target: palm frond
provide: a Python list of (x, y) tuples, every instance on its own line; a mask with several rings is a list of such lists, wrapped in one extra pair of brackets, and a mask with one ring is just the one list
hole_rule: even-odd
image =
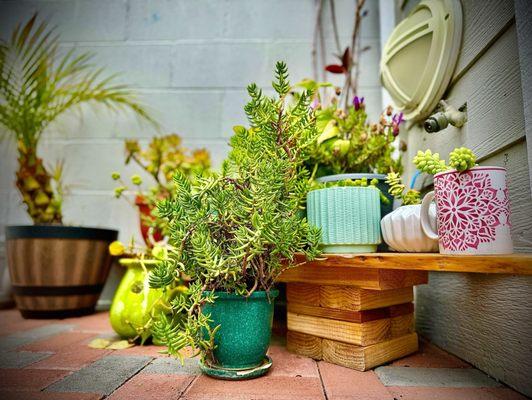
[(77, 53), (73, 48), (61, 56), (59, 50), (59, 37), (53, 28), (49, 29), (45, 21), (39, 21), (36, 13), (23, 25), (17, 26), (8, 42), (0, 41), (0, 123), (28, 146), (35, 147), (44, 129), (53, 121), (69, 109), (83, 103), (97, 103), (113, 110), (122, 109), (129, 109), (141, 119), (158, 126), (144, 105), (138, 100), (129, 86), (116, 83), (116, 75), (105, 76), (103, 68), (97, 68), (92, 62), (93, 55), (89, 53)]

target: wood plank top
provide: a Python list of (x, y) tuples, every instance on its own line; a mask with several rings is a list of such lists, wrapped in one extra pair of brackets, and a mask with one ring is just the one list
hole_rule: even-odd
[(405, 270), (459, 272), (507, 274), (532, 275), (532, 253), (501, 255), (445, 255), (437, 253), (391, 253), (343, 254), (323, 254), (316, 260), (306, 262), (303, 255), (296, 256), (296, 261), (306, 263), (301, 267), (317, 267), (322, 268), (333, 267), (375, 269), (384, 270), (388, 269), (397, 270)]

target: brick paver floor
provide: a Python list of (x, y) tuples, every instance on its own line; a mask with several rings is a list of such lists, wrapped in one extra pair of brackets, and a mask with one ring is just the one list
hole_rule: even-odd
[(123, 350), (103, 350), (91, 349), (87, 345), (93, 338), (113, 336), (106, 312), (80, 318), (44, 321), (22, 319), (16, 310), (0, 311), (0, 399), (48, 399), (52, 400), (71, 399), (123, 399), (254, 400), (321, 400), (431, 400), (517, 400), (526, 398), (457, 358), (422, 340), (420, 352), (372, 371), (360, 372), (288, 353), (280, 337), (273, 338), (269, 353), (275, 363), (268, 375), (255, 380), (235, 382), (215, 380), (199, 373), (196, 359), (188, 359), (183, 366), (174, 359), (159, 353), (160, 348), (153, 346), (136, 347)]

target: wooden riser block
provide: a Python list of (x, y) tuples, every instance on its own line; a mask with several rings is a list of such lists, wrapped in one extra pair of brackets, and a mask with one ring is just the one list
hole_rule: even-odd
[(315, 285), (303, 283), (286, 283), (286, 294), (287, 304), (296, 303), (303, 304), (311, 306), (320, 306), (320, 285)]
[(393, 289), (409, 287), (416, 285), (428, 283), (428, 271), (411, 271), (384, 269), (362, 268), (353, 268), (330, 265), (323, 263), (318, 266), (308, 263), (297, 267), (288, 269), (279, 276), (278, 281), (289, 283), (305, 283), (319, 285), (329, 285), (352, 286), (366, 289), (381, 290)]
[(334, 308), (346, 310), (354, 310), (354, 311), (375, 309), (400, 304), (413, 302), (413, 287), (408, 287), (404, 288), (378, 291), (356, 288), (345, 286), (330, 286), (322, 285), (320, 288), (320, 306), (330, 308)]
[(306, 357), (312, 358), (316, 360), (322, 360), (322, 343), (324, 339), (320, 337), (293, 331), (288, 330), (287, 334), (287, 338), (286, 345), (288, 351)]
[(412, 314), (414, 311), (414, 307), (413, 303), (408, 303), (386, 307), (376, 309), (357, 311), (346, 310), (334, 308), (329, 308), (303, 304), (294, 302), (290, 302), (287, 306), (287, 311), (293, 313), (313, 316), (338, 320), (343, 321), (361, 323), (380, 319), (396, 317), (408, 314)]
[(303, 304), (309, 306), (321, 306), (321, 307), (355, 311), (367, 310), (381, 308), (401, 304), (413, 302), (413, 288), (411, 287), (387, 290), (371, 290), (358, 288), (347, 286), (321, 285), (315, 285), (303, 283), (287, 283), (287, 300), (288, 304), (295, 303)]
[(330, 340), (323, 339), (322, 344), (322, 359), (325, 361), (360, 371), (364, 371), (394, 360), (401, 358), (418, 350), (418, 339), (416, 333), (411, 333), (406, 335), (368, 346), (356, 346)]
[(394, 360), (401, 358), (418, 350), (418, 339), (416, 333), (411, 333), (395, 338), (375, 344), (367, 346), (357, 346), (325, 339), (302, 333), (289, 331), (287, 335), (287, 349), (291, 352), (318, 360), (323, 360), (334, 364), (343, 366), (360, 371), (364, 371)]
[(287, 322), (288, 330), (303, 333), (315, 336), (360, 346), (365, 346), (381, 342), (395, 336), (414, 331), (414, 318), (412, 314), (360, 323), (350, 322), (288, 312), (287, 315)]

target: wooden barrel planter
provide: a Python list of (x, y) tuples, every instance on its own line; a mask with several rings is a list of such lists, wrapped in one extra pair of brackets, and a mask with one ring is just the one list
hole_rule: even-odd
[(44, 225), (36, 226), (11, 226), (6, 228), (7, 259), (16, 303), (19, 310), (24, 318), (65, 318), (90, 314), (94, 312), (98, 300), (110, 270), (112, 259), (108, 251), (108, 245), (117, 238), (118, 232), (114, 230), (91, 228)]

